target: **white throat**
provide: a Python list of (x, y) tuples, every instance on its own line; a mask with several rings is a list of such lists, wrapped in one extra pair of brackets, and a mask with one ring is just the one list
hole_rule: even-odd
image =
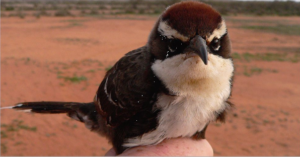
[(173, 92), (177, 93), (180, 95), (185, 96), (189, 95), (191, 96), (204, 95), (215, 94), (219, 92), (223, 93), (224, 98), (229, 97), (225, 93), (230, 93), (230, 80), (233, 74), (233, 65), (231, 59), (225, 59), (216, 55), (208, 54), (209, 61), (206, 66), (201, 59), (197, 56), (186, 59), (186, 54), (181, 54), (164, 60), (156, 60), (154, 64), (153, 62), (152, 69), (158, 78), (159, 77), (166, 87)]

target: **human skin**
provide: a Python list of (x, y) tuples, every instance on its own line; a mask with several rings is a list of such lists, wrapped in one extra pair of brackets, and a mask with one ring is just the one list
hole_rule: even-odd
[[(213, 150), (211, 146), (208, 141), (204, 139), (200, 140), (196, 140), (189, 138), (174, 138), (172, 139), (167, 139), (160, 143), (156, 145), (144, 146), (135, 147), (127, 150), (123, 152), (120, 156), (213, 156)], [(110, 149), (106, 154), (105, 156), (115, 156), (116, 154), (114, 150)]]

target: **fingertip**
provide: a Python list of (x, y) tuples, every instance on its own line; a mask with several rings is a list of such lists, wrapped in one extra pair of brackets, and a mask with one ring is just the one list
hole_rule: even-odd
[[(121, 154), (119, 155), (124, 156), (176, 156), (213, 156), (213, 151), (212, 147), (206, 139), (196, 140), (189, 138), (173, 138), (171, 139), (167, 139), (160, 143), (156, 145), (145, 146), (141, 146), (128, 149)], [(112, 149), (107, 152), (106, 156), (115, 156), (115, 153)], [(113, 153), (110, 152), (113, 151)]]
[(112, 147), (104, 156), (116, 156), (116, 153)]
[(169, 155), (177, 155), (190, 156), (213, 156), (213, 151), (212, 147), (206, 139), (196, 140), (189, 138), (176, 138), (172, 139), (168, 139), (163, 142), (160, 144), (158, 145), (162, 145), (167, 146), (167, 151), (164, 151)]
[(200, 148), (197, 153), (203, 154), (201, 155), (204, 156), (212, 156), (214, 155), (212, 146), (210, 144), (206, 139), (203, 139), (198, 141), (199, 142), (199, 146), (198, 147)]

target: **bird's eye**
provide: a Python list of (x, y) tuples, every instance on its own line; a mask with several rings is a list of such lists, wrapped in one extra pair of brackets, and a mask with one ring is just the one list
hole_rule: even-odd
[(216, 38), (214, 38), (212, 42), (210, 44), (211, 48), (215, 51), (218, 51), (220, 47), (220, 40)]
[(180, 40), (176, 39), (170, 39), (169, 42), (168, 47), (171, 52), (175, 52), (176, 51), (181, 47), (182, 47), (183, 44)]

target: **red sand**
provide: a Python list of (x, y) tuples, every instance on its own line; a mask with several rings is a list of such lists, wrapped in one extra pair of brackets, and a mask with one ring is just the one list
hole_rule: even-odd
[[(154, 17), (141, 20), (129, 19), (66, 18), (43, 18), (39, 19), (29, 18), (24, 19), (12, 18), (1, 18), (1, 106), (9, 106), (22, 101), (39, 101), (43, 100), (54, 101), (77, 101), (86, 102), (91, 101), (105, 73), (105, 70), (127, 52), (144, 45), (148, 39), (148, 35), (155, 21)], [(300, 120), (299, 116), (300, 90), (300, 63), (251, 61), (247, 63), (236, 61), (236, 75), (234, 81), (232, 101), (236, 106), (225, 124), (213, 123), (208, 127), (207, 138), (213, 147), (216, 155), (300, 155)], [(70, 119), (65, 115), (47, 115), (31, 114), (7, 110), (1, 110), (1, 132), (1, 155), (25, 155), (30, 156), (34, 155), (45, 156), (73, 155), (80, 156), (103, 155), (111, 146), (106, 139), (86, 129), (83, 124)], [(278, 52), (290, 47), (299, 47), (300, 40), (299, 36), (290, 36), (259, 32), (237, 28), (235, 24), (228, 22), (229, 31), (232, 42), (233, 52), (241, 53), (246, 52), (253, 53)], [(250, 67), (254, 66), (263, 69), (261, 73), (250, 77), (243, 75), (243, 66)], [(74, 76), (84, 76), (88, 79), (76, 84), (59, 77)], [(300, 18), (285, 18), (286, 20), (299, 22)], [(19, 130), (12, 131), (12, 127), (19, 127)], [(250, 17), (236, 17), (240, 19), (246, 19)], [(35, 131), (29, 127), (37, 127)], [(24, 122), (16, 124), (18, 120)], [(270, 17), (259, 17), (262, 19)], [(96, 60), (92, 62), (88, 60)]]

